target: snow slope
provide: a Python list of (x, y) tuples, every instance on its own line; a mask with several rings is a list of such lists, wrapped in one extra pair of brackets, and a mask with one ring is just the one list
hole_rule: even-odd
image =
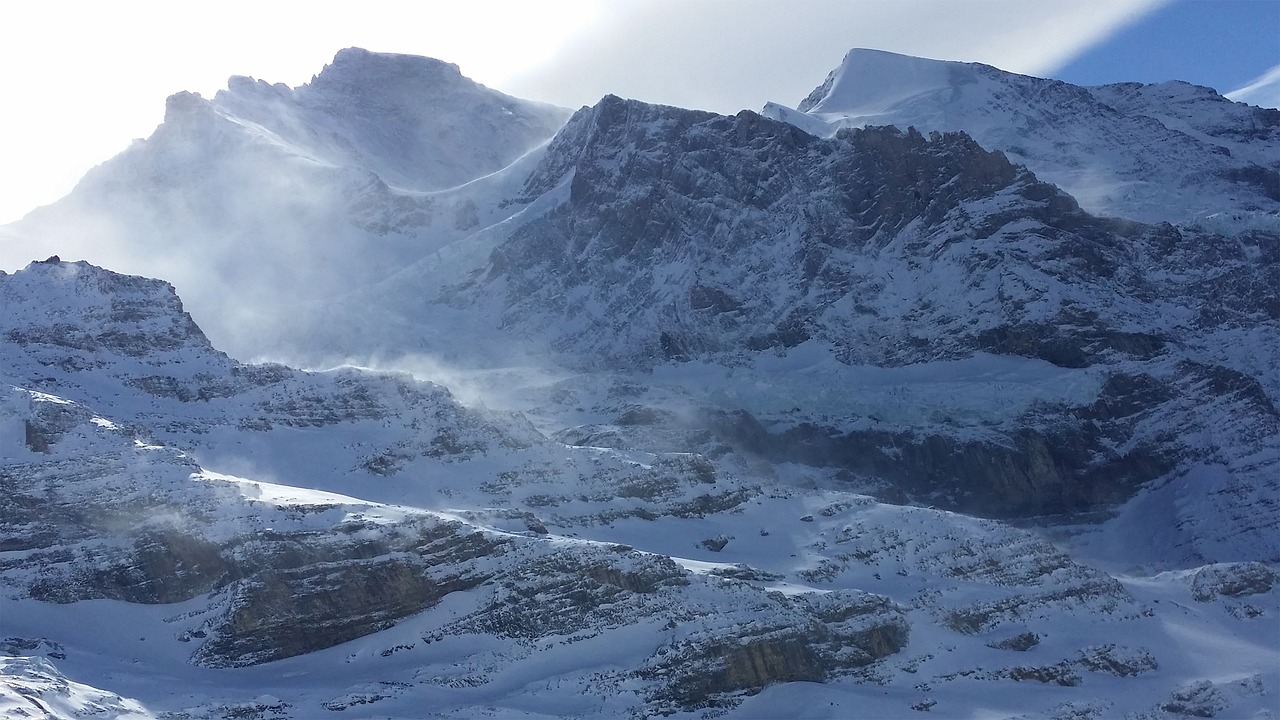
[[(178, 94), (157, 134), (96, 171), (69, 199), (9, 228), (50, 255), (83, 239), (177, 285), (52, 258), (0, 278), (0, 710), (14, 714), (183, 718), (776, 716), (1147, 717), (1275, 715), (1279, 681), (1280, 395), (1276, 233), (1265, 190), (1274, 168), (1272, 117), (1183, 84), (1079, 89), (979, 67), (854, 52), (845, 67), (783, 124), (746, 111), (733, 118), (606, 97), (555, 132), (565, 114), (476, 87), (441, 62), (349, 50), (301, 89), (236, 78), (213, 100)], [(981, 147), (1010, 136), (1067, 180), (1084, 178), (1074, 156), (1107, 159), (1102, 190), (1136, 217), (1195, 189), (1198, 205), (1179, 227), (1095, 218), (1035, 173)], [(976, 137), (877, 128), (829, 133), (849, 109), (972, 121)], [(271, 352), (327, 364), (321, 371), (241, 361)]]
[[(1181, 707), (1248, 714), (1269, 708), (1280, 685), (1277, 650), (1265, 642), (1280, 616), (1274, 571), (1255, 563), (1112, 576), (1074, 560), (1032, 532), (933, 509), (884, 505), (848, 489), (831, 473), (785, 462), (768, 469), (735, 452), (661, 453), (562, 444), (543, 438), (515, 416), (465, 410), (438, 387), (354, 369), (321, 374), (236, 363), (211, 347), (164, 283), (122, 276), (81, 263), (40, 263), (0, 281), (5, 300), (0, 447), (5, 491), (0, 512), (0, 636), (6, 637), (0, 700), (10, 707), (43, 707), (55, 717), (314, 717), (336, 711), (355, 717), (509, 717), (730, 714), (755, 718), (778, 713), (799, 686), (822, 698), (817, 717), (871, 711), (890, 716), (929, 706), (954, 714), (1177, 713)], [(252, 447), (242, 458), (273, 466), (268, 475), (234, 467), (231, 446)], [(1044, 370), (1005, 368), (1027, 382)], [(784, 372), (775, 359), (756, 372)]]
[(1090, 212), (1150, 222), (1206, 223), (1223, 230), (1257, 227), (1276, 229), (1280, 221), (1280, 111), (1234, 103), (1207, 88), (1176, 82), (1144, 86), (1132, 83), (1091, 88), (1005, 72), (986, 65), (921, 59), (876, 50), (856, 49), (794, 110), (771, 102), (762, 113), (792, 123), (808, 132), (829, 136), (840, 128), (880, 125), (912, 126), (923, 133), (964, 130), (988, 150), (997, 150), (1070, 193)]

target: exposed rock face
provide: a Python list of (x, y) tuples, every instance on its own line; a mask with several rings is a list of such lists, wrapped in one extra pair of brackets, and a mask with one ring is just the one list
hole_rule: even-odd
[[(1177, 287), (1232, 315), (1275, 315), (1273, 234), (1251, 233), (1233, 241), (1199, 232), (1094, 219), (1080, 211), (1073, 200), (957, 133), (928, 140), (917, 133), (872, 128), (823, 141), (747, 112), (731, 119), (606, 97), (596, 108), (578, 114), (552, 144), (526, 188), (536, 194), (572, 172), (570, 200), (544, 219), (522, 229), (495, 253), (490, 273), (508, 281), (507, 323), (537, 323), (539, 313), (588, 310), (602, 317), (576, 332), (612, 335), (608, 309), (642, 299), (648, 311), (628, 318), (646, 325), (616, 338), (631, 361), (662, 350), (661, 330), (667, 333), (666, 348), (693, 357), (724, 347), (775, 347), (868, 324), (880, 325), (864, 348), (844, 339), (849, 357), (903, 362), (943, 356), (963, 337), (982, 349), (1041, 357), (1064, 366), (1081, 366), (1114, 352), (1143, 359), (1159, 354), (1167, 332), (1152, 314), (1146, 332), (1125, 331), (1096, 300), (1119, 293), (1136, 311)], [(947, 324), (942, 297), (964, 298), (979, 289), (1003, 308), (972, 307), (965, 317), (974, 327)], [(889, 258), (926, 291), (914, 293), (885, 277)], [(793, 318), (793, 333), (750, 328), (752, 316), (774, 321)], [(963, 287), (943, 287), (941, 274), (953, 263), (962, 268)], [(1239, 280), (1207, 284), (1186, 271), (1194, 267)], [(875, 322), (892, 296), (900, 326)], [(590, 338), (571, 335), (561, 341), (596, 349)], [(771, 295), (752, 276), (767, 267)], [(562, 290), (582, 286), (573, 299), (552, 300)], [(1233, 297), (1214, 300), (1209, 286), (1222, 286)], [(935, 332), (911, 331), (923, 320), (933, 321)], [(1088, 287), (1089, 293), (1071, 292), (1063, 283)], [(1051, 297), (1066, 307), (1037, 307)], [(972, 204), (997, 194), (999, 204)], [(995, 273), (1006, 282), (985, 282)], [(1154, 261), (1164, 273), (1147, 270)]]
[(1280, 575), (1262, 563), (1243, 563), (1223, 564), (1207, 566), (1196, 573), (1192, 581), (1192, 597), (1199, 602), (1210, 602), (1219, 596), (1237, 598), (1268, 593), (1280, 580)]
[[(686, 361), (731, 365), (818, 344), (849, 365), (902, 367), (993, 354), (1041, 359), (1067, 369), (1104, 369), (1108, 378), (1094, 401), (1038, 406), (1005, 419), (1000, 427), (959, 431), (950, 420), (881, 424), (855, 412), (755, 418), (768, 433), (759, 449), (772, 458), (875, 474), (888, 486), (881, 498), (932, 504), (993, 517), (1025, 517), (1111, 509), (1157, 479), (1236, 455), (1235, 447), (1262, 448), (1274, 423), (1274, 403), (1280, 397), (1269, 350), (1280, 346), (1279, 243), (1273, 226), (1221, 235), (1203, 228), (1100, 219), (1081, 211), (1075, 200), (962, 133), (932, 134), (873, 127), (820, 139), (787, 124), (746, 112), (731, 118), (610, 98), (580, 113), (489, 196), (430, 197), (401, 195), (383, 179), (348, 179), (360, 187), (360, 201), (389, 228), (401, 228), (410, 254), (427, 252), (407, 228), (444, 212), (442, 237), (478, 256), (496, 244), (486, 268), (443, 296), (471, 317), (490, 317), (538, 347), (549, 343), (569, 365), (647, 369)], [(167, 173), (218, 137), (235, 147), (262, 149), (225, 126), (226, 117), (254, 118), (302, 156), (349, 144), (344, 162), (385, 176), (411, 171), (369, 142), (373, 118), (343, 107), (404, 108), (407, 89), (467, 99), (459, 107), (498, 113), (506, 102), (470, 85), (443, 63), (347, 51), (312, 84), (297, 91), (239, 79), (211, 104), (192, 97), (174, 99), (173, 125), (154, 144)], [(344, 420), (371, 420), (390, 408), (355, 393), (317, 404), (301, 392), (262, 401), (268, 416), (245, 420), (256, 428), (327, 426)], [(1228, 142), (1217, 130), (1237, 124), (1239, 107), (1224, 114), (1200, 113), (1207, 98), (1159, 94), (1156, 87), (1111, 93), (1127, 128), (1157, 124), (1156, 109), (1171, 101), (1198, 132)], [(965, 66), (961, 75), (1009, 85), (1000, 107), (1040, 87), (1053, 110), (1076, 106), (1073, 116), (1107, 115), (1100, 93)], [(199, 402), (233, 393), (247, 370), (179, 377), (159, 372), (128, 381), (158, 397)], [(393, 477), (423, 455), (461, 458), (484, 444), (441, 432), (424, 448), (378, 447), (361, 460), (375, 474)], [(1214, 496), (1226, 514), (1242, 520), (1244, 505), (1276, 497), (1270, 466), (1231, 468), (1237, 487)], [(458, 276), (405, 272), (373, 295), (392, 307)], [(641, 433), (611, 429), (600, 434), (567, 430), (557, 438), (573, 443), (667, 451), (671, 446), (634, 442)], [(647, 441), (665, 442), (660, 430), (680, 421), (653, 411), (619, 413), (619, 428), (651, 428)], [(321, 144), (305, 120), (318, 112), (360, 142)], [(536, 110), (514, 105), (511, 137), (530, 139)], [(351, 324), (392, 326), (386, 312), (347, 311)], [(1247, 164), (1268, 170), (1248, 138), (1231, 140)], [(1204, 546), (1187, 553), (1203, 562), (1230, 556)], [(1163, 417), (1195, 425), (1191, 433), (1156, 427)], [(416, 147), (427, 145), (417, 127), (395, 126)], [(846, 73), (809, 103), (838, 95)], [(1260, 535), (1275, 525), (1272, 515), (1248, 523)], [(386, 73), (385, 83), (364, 87), (355, 78)], [(509, 218), (481, 239), (472, 230)], [(389, 257), (398, 251), (382, 247), (361, 257)], [(418, 265), (466, 270), (466, 262)], [(1273, 542), (1255, 557), (1276, 558)], [(82, 341), (60, 330), (58, 343)], [(439, 310), (417, 303), (421, 317)], [(74, 354), (59, 361), (94, 363)]]
[(659, 652), (659, 657), (637, 673), (641, 678), (661, 680), (663, 684), (651, 698), (661, 708), (689, 710), (735, 704), (734, 696), (755, 694), (768, 685), (781, 682), (821, 682), (898, 652), (908, 643), (909, 627), (901, 610), (888, 599), (864, 593), (832, 593), (793, 603), (817, 616), (801, 625), (775, 625), (768, 622), (756, 622), (746, 633), (695, 638)]
[[(824, 141), (748, 112), (728, 118), (610, 98), (578, 114), (552, 144), (527, 186), (533, 193), (572, 171), (570, 200), (543, 218), (521, 228), (495, 252), (484, 284), (502, 278), (508, 300), (503, 322), (526, 329), (571, 316), (578, 318), (557, 341), (560, 346), (630, 364), (699, 357), (720, 350), (786, 348), (812, 338), (834, 341), (850, 361), (911, 362), (1000, 344), (990, 333), (1031, 320), (1038, 286), (1055, 277), (1093, 285), (1096, 274), (1116, 275), (1123, 260), (1114, 235), (1134, 243), (1142, 228), (1096, 220), (1082, 213), (1071, 199), (958, 133), (929, 139), (911, 131), (868, 129)], [(927, 336), (915, 324), (938, 313), (943, 267), (955, 263), (971, 273), (968, 288), (996, 291), (1007, 268), (998, 261), (1027, 262), (1029, 272), (1051, 276), (1015, 290), (1005, 286), (1006, 306)], [(1025, 258), (1005, 228), (1024, 221), (1043, 228), (1038, 234), (1046, 243)], [(888, 279), (880, 265), (891, 256), (919, 270), (915, 288)], [(997, 207), (970, 205), (993, 194), (1003, 198)], [(1096, 341), (1082, 344), (1100, 353), (1109, 347)], [(1045, 322), (1058, 319), (1058, 308), (1046, 308)], [(608, 320), (621, 313), (629, 319), (624, 327)]]
[[(782, 418), (771, 419), (782, 429), (773, 430), (747, 413), (710, 413), (704, 421), (732, 445), (779, 460), (838, 467), (891, 481), (879, 494), (885, 500), (911, 500), (990, 517), (1020, 517), (1088, 511), (1112, 507), (1132, 497), (1146, 483), (1166, 475), (1188, 459), (1213, 457), (1231, 447), (1271, 445), (1280, 430), (1280, 422), (1270, 398), (1255, 379), (1224, 367), (1185, 362), (1170, 366), (1168, 362), (1146, 366), (1148, 371), (1111, 373), (1090, 405), (1051, 409), (1040, 407), (992, 441), (990, 428), (978, 439), (961, 440), (932, 428), (850, 429)], [(1239, 468), (1242, 483), (1266, 494), (1275, 490), (1268, 476), (1270, 463), (1264, 460), (1259, 468)], [(1183, 431), (1194, 426), (1216, 441), (1216, 450), (1187, 439)], [(1273, 521), (1267, 513), (1247, 521), (1248, 525), (1270, 526)], [(1204, 407), (1231, 407), (1229, 414), (1205, 414)], [(1241, 505), (1235, 511), (1244, 521), (1249, 512)]]
[(7, 637), (0, 641), (0, 654), (12, 657), (42, 655), (58, 660), (65, 660), (66, 656), (63, 647), (58, 643), (41, 638), (37, 639), (17, 637)]
[(753, 418), (741, 414), (712, 416), (713, 427), (738, 448), (750, 448), (776, 460), (839, 467), (890, 481), (881, 492), (882, 499), (926, 503), (988, 517), (1026, 517), (1105, 508), (1127, 499), (1145, 482), (1160, 476), (1172, 468), (1171, 460), (1140, 446), (1122, 454), (1114, 451), (1113, 436), (1072, 428), (1016, 431), (1001, 441), (960, 441), (945, 435), (924, 436), (906, 430), (895, 432), (880, 430), (846, 432), (805, 423), (773, 435)]
[[(952, 680), (961, 677), (1000, 681), (1031, 682), (1069, 687), (1085, 685), (1089, 673), (1107, 674), (1120, 678), (1126, 678), (1157, 670), (1160, 666), (1149, 650), (1108, 644), (1083, 648), (1076, 656), (1054, 662), (1035, 665), (1027, 664), (1004, 667), (994, 671), (985, 671), (979, 668), (965, 670), (943, 679)], [(993, 648), (1026, 651), (1031, 647), (1025, 647), (1027, 634), (1010, 638), (1011, 642), (991, 644)], [(1031, 646), (1039, 644), (1037, 639)]]
[[(991, 146), (990, 137), (875, 126), (829, 133), (828, 117), (726, 117), (605, 97), (542, 146), (566, 114), (478, 88), (442, 62), (349, 50), (302, 89), (237, 78), (212, 101), (179, 93), (157, 133), (88, 178), (73, 198), (17, 227), (61, 242), (90, 226), (97, 247), (144, 247), (156, 275), (172, 271), (156, 239), (208, 290), (191, 312), (214, 312), (254, 356), (303, 338), (323, 361), (412, 352), (465, 364), (478, 344), (481, 369), (457, 374), (427, 358), (400, 358), (516, 413), (468, 406), (434, 383), (346, 366), (318, 373), (237, 361), (213, 348), (169, 285), (53, 258), (0, 280), (0, 587), (14, 628), (0, 654), (44, 654), (83, 670), (117, 638), (84, 640), (74, 629), (109, 606), (136, 624), (149, 652), (107, 683), (154, 676), (206, 695), (162, 700), (165, 717), (420, 716), (465, 717), (527, 713), (631, 717), (665, 713), (771, 715), (791, 697), (855, 698), (835, 712), (894, 717), (910, 709), (951, 714), (991, 682), (988, 711), (1051, 717), (1162, 716), (1263, 708), (1280, 664), (1249, 635), (1273, 629), (1280, 540), (1280, 387), (1280, 237), (1274, 227), (1274, 119), (1174, 85), (1081, 89), (970, 66), (946, 69), (938, 90), (954, 99), (984, 88), (983, 113), (1012, 113), (1017, 137), (1059, 133), (1064, 147), (1088, 150), (1129, 142), (1110, 180), (1135, 181), (1136, 199), (1200, 172), (1206, 180), (1175, 187), (1232, 216), (1174, 226), (1095, 217), (1013, 160), (1053, 158), (1062, 148)], [(30, 662), (0, 664), (0, 716), (11, 698), (71, 700), (74, 683)], [(1134, 579), (1085, 565), (1045, 537), (1107, 554), (1114, 566), (1176, 571)], [(1240, 683), (1199, 683), (1190, 647), (1214, 655)], [(257, 678), (272, 694), (237, 702), (214, 675)], [(805, 106), (836, 112), (849, 78), (833, 77)], [(974, 515), (1068, 524), (1038, 534)], [(124, 700), (85, 711), (127, 713)], [(1228, 641), (1250, 651), (1226, 658)]]
[(1206, 680), (1188, 686), (1175, 691), (1167, 702), (1160, 706), (1159, 709), (1175, 717), (1193, 717), (1208, 718), (1215, 717), (1229, 706), (1227, 699), (1215, 684)]
[(1035, 633), (1027, 632), (1012, 636), (999, 641), (988, 643), (988, 646), (997, 649), (1009, 650), (1021, 652), (1025, 652), (1040, 643), (1040, 637)]
[(1090, 671), (1110, 674), (1119, 677), (1128, 677), (1159, 669), (1159, 664), (1148, 650), (1121, 647), (1111, 644), (1109, 645), (1087, 648), (1080, 655), (1078, 663)]
[[(469, 456), (495, 444), (507, 448), (526, 447), (543, 439), (533, 428), (506, 421), (500, 426), (460, 406), (446, 389), (399, 374), (370, 374), (347, 368), (313, 374), (274, 364), (247, 364), (236, 361), (212, 347), (167, 283), (114, 273), (86, 263), (35, 263), (20, 273), (0, 276), (0, 297), (10, 311), (0, 320), (10, 381), (25, 387), (47, 387), (106, 412), (137, 412), (137, 398), (145, 398), (143, 415), (167, 415), (168, 419), (149, 428), (151, 435), (188, 449), (215, 441), (219, 431), (261, 436), (277, 429), (308, 429), (339, 434), (361, 424), (378, 423), (391, 416), (406, 418), (390, 435), (362, 446), (360, 468), (381, 476), (392, 475), (416, 458), (449, 459)], [(64, 433), (66, 405), (42, 403), (24, 430), (28, 446), (38, 450), (56, 442)], [(283, 480), (306, 472), (285, 466), (273, 471)], [(71, 423), (83, 419), (73, 413)]]
[(687, 573), (672, 561), (618, 548), (614, 553), (557, 553), (538, 557), (515, 568), (500, 579), (500, 590), (488, 604), (456, 626), (459, 631), (531, 639), (559, 636), (568, 636), (605, 627), (616, 627), (667, 612), (667, 604), (680, 589), (689, 584)]
[(1078, 564), (1048, 542), (991, 521), (966, 520), (920, 508), (896, 508), (893, 514), (880, 513), (869, 502), (858, 506), (826, 508), (810, 521), (821, 526), (825, 559), (814, 567), (796, 574), (798, 578), (821, 587), (830, 582), (837, 586), (851, 577), (861, 577), (872, 567), (876, 576), (929, 577), (934, 579), (913, 597), (914, 606), (927, 610), (941, 625), (964, 635), (985, 634), (1059, 612), (1076, 612), (1086, 608), (1100, 620), (1141, 616), (1141, 608), (1123, 585), (1104, 573)]
[[(10, 318), (5, 328), (7, 342), (25, 348), (43, 363), (79, 370), (91, 369), (103, 362), (99, 355), (114, 355), (147, 360), (187, 347), (210, 355), (219, 355), (183, 307), (171, 285), (161, 281), (106, 272), (82, 262), (66, 263), (52, 257), (49, 261), (32, 263), (22, 276), (0, 276), (0, 283)], [(35, 310), (33, 305), (43, 305), (45, 300), (32, 286), (57, 287), (60, 296), (58, 305)], [(41, 317), (39, 325), (13, 325), (20, 317)]]
[[(219, 544), (172, 527), (156, 530), (145, 530), (136, 534), (129, 550), (97, 567), (92, 566), (89, 556), (82, 559), (83, 565), (68, 573), (37, 581), (29, 589), (33, 598), (63, 603), (100, 598), (150, 604), (181, 602), (219, 588), (240, 575), (222, 555), (222, 548)], [(140, 519), (148, 508), (136, 506), (137, 519), (108, 516), (103, 520), (121, 530)]]
[[(760, 452), (770, 459), (831, 465), (889, 480), (893, 496), (998, 518), (1049, 515), (1112, 508), (1157, 478), (1241, 443), (1259, 448), (1274, 442), (1248, 426), (1275, 428), (1274, 384), (1250, 350), (1234, 354), (1208, 349), (1252, 326), (1261, 345), (1280, 344), (1270, 327), (1279, 316), (1277, 234), (1245, 231), (1229, 238), (1199, 230), (1095, 218), (1081, 211), (1074, 200), (962, 134), (924, 135), (887, 128), (843, 131), (827, 141), (747, 112), (731, 118), (610, 98), (575, 116), (550, 146), (525, 188), (532, 197), (568, 179), (569, 197), (552, 211), (519, 227), (493, 254), (488, 270), (449, 296), (463, 306), (503, 295), (502, 324), (525, 334), (551, 333), (552, 345), (591, 367), (650, 367), (689, 361), (735, 364), (760, 352), (786, 354), (801, 345), (827, 346), (843, 363), (882, 366), (964, 359), (982, 353), (1038, 358), (1063, 368), (1105, 371), (1106, 382), (1087, 403), (1037, 408), (981, 433), (958, 434), (948, 423), (887, 426), (855, 416), (754, 418), (712, 416), (712, 424), (739, 449)], [(1251, 417), (1249, 422), (1226, 421), (1215, 450), (1157, 423), (1161, 417), (1203, 428), (1223, 426), (1227, 416)], [(1194, 408), (1227, 404), (1235, 409), (1212, 420)], [(626, 443), (617, 433), (574, 442)], [(631, 412), (617, 425), (629, 429), (641, 416)]]
[(212, 636), (194, 656), (199, 663), (216, 667), (254, 664), (317, 650), (380, 630), (439, 601), (444, 595), (478, 585), (489, 576), (475, 567), (475, 560), (497, 551), (501, 543), (457, 522), (444, 522), (423, 514), (395, 523), (350, 520), (324, 521), (340, 503), (289, 508), (278, 530), (252, 531), (258, 510), (235, 483), (201, 477), (199, 466), (170, 449), (133, 442), (129, 434), (78, 405), (36, 394), (23, 402), (24, 391), (10, 390), (4, 419), (39, 417), (43, 407), (56, 406), (64, 434), (78, 440), (55, 441), (29, 464), (9, 464), (3, 473), (4, 511), (0, 525), (0, 546), (27, 551), (0, 564), (0, 576), (11, 589), (40, 600), (64, 603), (101, 598), (148, 604), (183, 602), (212, 592), (226, 595), (225, 607), (199, 626), (198, 637)]
[[(484, 541), (463, 536), (436, 543), (447, 547), (447, 551), (406, 559), (383, 557), (368, 559), (360, 557), (292, 568), (263, 570), (235, 585), (226, 613), (209, 628), (214, 637), (202, 645), (193, 659), (199, 664), (216, 667), (252, 665), (320, 650), (391, 627), (396, 621), (433, 606), (448, 594), (473, 587), (487, 579), (457, 560), (465, 551), (481, 555), (488, 546)], [(446, 568), (442, 578), (437, 565)]]

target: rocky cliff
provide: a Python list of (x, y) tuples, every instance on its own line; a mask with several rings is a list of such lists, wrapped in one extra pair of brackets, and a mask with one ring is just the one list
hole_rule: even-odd
[[(897, 717), (912, 712), (1082, 718), (1264, 713), (1280, 684), (1276, 649), (1280, 506), (1280, 314), (1272, 116), (1181, 84), (1081, 89), (986, 68), (855, 52), (801, 108), (724, 116), (607, 97), (571, 117), (484, 89), (438, 61), (348, 50), (300, 89), (237, 78), (211, 101), (180, 93), (154, 135), (96, 171), (66, 200), (4, 231), (48, 255), (91, 246), (175, 285), (52, 257), (0, 279), (0, 655), (0, 711), (186, 718), (577, 716), (859, 715)], [(293, 354), (318, 371), (245, 359)]]
[[(733, 118), (609, 98), (575, 116), (552, 144), (525, 187), (530, 195), (567, 182), (565, 202), (516, 229), (481, 272), (448, 294), (455, 305), (489, 307), (498, 296), (502, 324), (526, 335), (548, 334), (554, 347), (590, 368), (649, 368), (695, 361), (740, 368), (756, 353), (809, 358), (828, 353), (847, 367), (944, 365), (994, 356), (1031, 358), (1072, 372), (1089, 390), (1007, 411), (975, 427), (945, 416), (882, 421), (893, 410), (828, 392), (821, 410), (803, 404), (759, 419), (744, 408), (713, 409), (700, 420), (732, 445), (773, 459), (837, 467), (886, 480), (893, 496), (989, 516), (1026, 517), (1114, 508), (1151, 482), (1241, 453), (1271, 457), (1277, 434), (1276, 387), (1261, 358), (1280, 340), (1270, 329), (1280, 314), (1276, 233), (1246, 232), (1228, 237), (1192, 229), (1097, 218), (1082, 211), (1072, 198), (961, 134), (926, 136), (890, 128), (843, 131), (827, 141), (746, 111)], [(1228, 470), (1230, 484), (1211, 502), (1254, 536), (1240, 550), (1274, 560), (1274, 514), (1253, 509), (1277, 492), (1271, 460)], [(1193, 557), (1217, 559), (1216, 541), (1197, 532), (1179, 544)], [(1225, 353), (1218, 342), (1246, 329), (1251, 339)]]
[[(157, 655), (192, 668), (162, 671), (207, 682), (218, 672), (320, 656), (363, 641), (372, 651), (359, 676), (392, 678), (375, 693), (345, 678), (323, 697), (279, 689), (292, 700), (206, 700), (205, 713), (234, 708), (382, 707), (427, 691), (443, 709), (507, 702), (502, 666), (533, 673), (551, 652), (546, 701), (565, 696), (560, 688), (613, 688), (609, 711), (662, 713), (731, 708), (775, 686), (792, 682), (881, 683), (907, 666), (914, 674), (941, 650), (938, 632), (981, 646), (990, 634), (1076, 621), (1145, 625), (1143, 606), (1123, 586), (1023, 531), (929, 509), (893, 507), (839, 489), (805, 490), (800, 482), (763, 479), (740, 455), (654, 454), (564, 445), (543, 438), (515, 417), (462, 409), (440, 388), (357, 370), (307, 374), (281, 366), (244, 366), (211, 348), (166, 284), (118, 275), (81, 263), (50, 261), (0, 279), (11, 313), (4, 337), (5, 383), (0, 583), (16, 616), (13, 647), (44, 647), (27, 633), (50, 613), (69, 622), (104, 601), (140, 608), (135, 627)], [(230, 473), (232, 445), (250, 444), (273, 480)], [(59, 634), (59, 651), (77, 669), (81, 640)], [(417, 506), (387, 505), (354, 493), (415, 499)], [(368, 456), (394, 439), (390, 462), (369, 464)], [(591, 658), (612, 652), (619, 665), (602, 670)], [(648, 417), (633, 411), (633, 428)]]

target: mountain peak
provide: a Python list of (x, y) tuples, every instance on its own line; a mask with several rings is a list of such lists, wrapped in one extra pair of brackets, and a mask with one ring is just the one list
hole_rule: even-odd
[(1060, 81), (1017, 74), (983, 64), (924, 59), (875, 50), (851, 50), (840, 65), (793, 111), (774, 105), (765, 107), (766, 114), (820, 135), (830, 135), (840, 128), (879, 125), (914, 126), (923, 133), (963, 130), (989, 150), (1001, 150), (1043, 179), (1067, 189), (1089, 212), (1149, 222), (1209, 222), (1228, 231), (1260, 224), (1273, 228), (1277, 185), (1273, 162), (1280, 121), (1263, 111), (1228, 102), (1211, 89), (1176, 81), (1150, 85), (1128, 83), (1086, 88)]
[(357, 47), (349, 47), (340, 50), (336, 53), (332, 62), (324, 67), (317, 77), (324, 77), (354, 71), (385, 73), (389, 72), (438, 73), (461, 77), (461, 72), (457, 65), (430, 57), (407, 54), (377, 52)]
[(53, 364), (61, 363), (70, 353), (85, 361), (94, 354), (115, 354), (161, 362), (183, 348), (215, 353), (207, 338), (185, 310), (172, 285), (165, 281), (117, 273), (83, 261), (67, 262), (54, 255), (46, 260), (32, 262), (23, 270), (0, 278), (0, 302), (7, 310), (0, 322), (0, 331), (11, 341)]
[(946, 89), (966, 81), (980, 65), (915, 57), (874, 49), (855, 48), (848, 52), (840, 65), (829, 74), (825, 81), (805, 98), (797, 108), (802, 112), (826, 112), (856, 109), (865, 114), (883, 113), (897, 104), (914, 96)]
[(427, 57), (403, 54), (374, 52), (351, 46), (337, 52), (333, 60), (314, 76), (309, 86), (314, 90), (327, 91), (340, 91), (360, 93), (365, 88), (372, 86), (418, 87), (422, 89), (462, 82), (474, 84), (463, 76), (457, 65)]
[(208, 101), (198, 93), (189, 91), (179, 91), (166, 98), (164, 119), (166, 123), (177, 122), (184, 118), (197, 117), (207, 112), (209, 105)]

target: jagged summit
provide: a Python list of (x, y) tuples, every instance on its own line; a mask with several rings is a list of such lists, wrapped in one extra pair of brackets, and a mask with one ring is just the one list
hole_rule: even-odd
[(426, 85), (435, 83), (466, 81), (457, 65), (433, 58), (405, 54), (376, 52), (357, 47), (349, 47), (338, 51), (331, 62), (312, 78), (309, 86), (313, 88), (327, 88), (350, 87), (374, 83), (383, 84), (393, 80), (405, 80)]
[(654, 138), (665, 132), (678, 131), (694, 123), (706, 121), (719, 116), (714, 113), (654, 104), (607, 94), (594, 105), (579, 109), (549, 144), (546, 152), (525, 183), (524, 194), (528, 198), (551, 191), (583, 155), (590, 153), (603, 138), (621, 132), (633, 132), (638, 138)]
[(103, 183), (119, 190), (121, 175), (141, 175), (143, 180), (157, 175), (147, 171), (158, 165), (171, 169), (164, 175), (197, 174), (198, 168), (173, 167), (172, 156), (185, 154), (192, 162), (232, 164), (244, 152), (275, 155), (272, 161), (299, 159), (309, 164), (374, 175), (388, 186), (411, 191), (435, 191), (455, 187), (501, 169), (552, 136), (568, 116), (570, 111), (542, 103), (518, 99), (480, 85), (462, 75), (456, 65), (425, 57), (380, 53), (348, 47), (308, 83), (295, 88), (237, 75), (210, 99), (185, 90), (167, 98), (165, 121), (153, 135), (87, 175), (73, 195), (96, 191)]
[(212, 99), (214, 106), (232, 118), (264, 128), (323, 162), (366, 168), (392, 186), (415, 190), (435, 190), (456, 186), (502, 168), (551, 135), (569, 115), (566, 110), (505, 95), (464, 77), (456, 65), (425, 57), (372, 52), (358, 48), (343, 49), (311, 82), (294, 89), (236, 77)]
[[(611, 358), (641, 364), (745, 344), (758, 348), (792, 346), (823, 332), (807, 320), (811, 302), (823, 308), (848, 291), (850, 281), (835, 269), (846, 253), (868, 252), (894, 244), (897, 234), (913, 222), (920, 236), (962, 205), (1026, 186), (1036, 199), (1068, 213), (1075, 203), (958, 132), (929, 140), (917, 132), (887, 128), (856, 131), (828, 141), (749, 111), (730, 117), (607, 97), (592, 109), (581, 111), (551, 143), (528, 188), (543, 192), (572, 173), (567, 204), (520, 229), (494, 253), (489, 277), (505, 276), (509, 305), (503, 324), (527, 327), (550, 308), (566, 315), (550, 325), (590, 348), (583, 358)], [(842, 320), (835, 320), (834, 340), (868, 353), (896, 352), (902, 348), (857, 337)], [(620, 312), (629, 317), (624, 329), (607, 319)]]
[(1016, 74), (983, 64), (923, 59), (876, 50), (856, 49), (794, 110), (770, 103), (762, 112), (816, 134), (830, 135), (840, 128), (879, 125), (914, 126), (922, 132), (964, 130), (989, 150), (999, 150), (1070, 193), (1090, 212), (1150, 222), (1196, 223), (1229, 232), (1280, 226), (1280, 112), (1231, 102), (1209, 89), (1176, 82), (1152, 85), (1126, 84), (1087, 88), (1059, 81)]
[(179, 91), (166, 98), (164, 122), (169, 123), (177, 122), (184, 118), (203, 111), (209, 106), (205, 98), (197, 92), (187, 91)]

